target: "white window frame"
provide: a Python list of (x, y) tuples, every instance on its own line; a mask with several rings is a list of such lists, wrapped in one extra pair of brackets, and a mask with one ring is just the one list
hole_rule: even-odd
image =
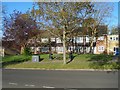
[(113, 41), (117, 40), (116, 39), (116, 37), (113, 37)]
[(98, 51), (103, 52), (105, 48), (103, 47), (105, 46), (98, 46)]

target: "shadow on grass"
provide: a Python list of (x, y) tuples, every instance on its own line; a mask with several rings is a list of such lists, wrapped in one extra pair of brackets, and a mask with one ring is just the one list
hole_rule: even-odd
[(44, 59), (45, 58), (40, 58), (39, 62), (43, 61)]
[(65, 64), (68, 64), (72, 62), (76, 56), (79, 56), (77, 55), (73, 55), (72, 58)]
[[(16, 61), (4, 62), (2, 64), (2, 68), (4, 68), (9, 65), (13, 65), (25, 62), (30, 61), (32, 62), (32, 60), (25, 60), (21, 61)], [(44, 58), (40, 58), (39, 62), (42, 62), (40, 61), (44, 60)]]
[[(2, 60), (2, 66), (3, 68), (9, 65), (12, 65), (19, 64), (19, 63), (31, 61), (32, 63), (32, 56), (20, 55), (16, 55), (14, 56), (5, 56)], [(45, 59), (43, 58), (39, 58), (39, 62), (40, 62)]]
[(17, 61), (5, 62), (2, 63), (2, 68), (4, 68), (9, 65), (13, 65), (18, 64), (23, 62), (30, 61), (28, 60), (24, 61)]

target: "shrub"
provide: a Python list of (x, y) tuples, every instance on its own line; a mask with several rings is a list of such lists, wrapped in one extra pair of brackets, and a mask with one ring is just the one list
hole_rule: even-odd
[(95, 69), (103, 69), (107, 67), (110, 68), (114, 68), (118, 67), (116, 63), (115, 62), (114, 64), (110, 62), (113, 60), (113, 55), (99, 54), (100, 55), (95, 55), (90, 58), (91, 59), (89, 60), (94, 62), (90, 63), (90, 67), (94, 68)]
[(25, 47), (24, 50), (23, 54), (26, 55), (32, 55), (31, 49), (29, 47)]
[(14, 56), (7, 56), (3, 57), (2, 62), (3, 66), (7, 64), (12, 64), (26, 61), (31, 60), (31, 56), (21, 55), (16, 55)]
[(112, 60), (113, 56), (113, 55), (100, 54), (98, 55), (94, 55), (91, 59), (91, 60), (96, 61), (97, 61), (100, 62), (98, 61), (103, 62), (107, 62), (111, 60)]

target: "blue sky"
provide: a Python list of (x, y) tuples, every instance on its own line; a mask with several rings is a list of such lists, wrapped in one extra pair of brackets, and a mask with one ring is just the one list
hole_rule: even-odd
[(8, 14), (10, 14), (14, 11), (12, 10), (16, 10), (15, 9), (22, 12), (26, 12), (29, 8), (31, 9), (32, 8), (32, 4), (34, 3), (30, 2), (3, 2), (2, 4), (5, 8), (7, 10)]
[(113, 9), (112, 16), (110, 24), (110, 27), (115, 26), (119, 25), (118, 24), (118, 2), (117, 2), (115, 3), (114, 4), (114, 8)]
[[(32, 8), (32, 4), (34, 3), (31, 2), (3, 2), (2, 5), (5, 6), (6, 11), (7, 9), (7, 14), (10, 14), (14, 11), (12, 10), (17, 10), (23, 12), (24, 13), (25, 12), (30, 8), (31, 9)], [(111, 28), (113, 26), (117, 26), (118, 24), (118, 2), (115, 2), (114, 5), (114, 10), (113, 10), (111, 19), (109, 24), (109, 28)], [(112, 1), (112, 3), (113, 3), (113, 2)]]

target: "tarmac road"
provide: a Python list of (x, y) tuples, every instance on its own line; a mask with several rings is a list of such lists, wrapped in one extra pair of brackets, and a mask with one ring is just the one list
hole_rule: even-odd
[(2, 72), (2, 87), (5, 88), (118, 88), (118, 72), (116, 71), (108, 71), (110, 72), (104, 71), (82, 71), (76, 70), (78, 71), (68, 70), (35, 70), (31, 70), (23, 69), (25, 70), (19, 69), (20, 70), (12, 69), (3, 69)]

